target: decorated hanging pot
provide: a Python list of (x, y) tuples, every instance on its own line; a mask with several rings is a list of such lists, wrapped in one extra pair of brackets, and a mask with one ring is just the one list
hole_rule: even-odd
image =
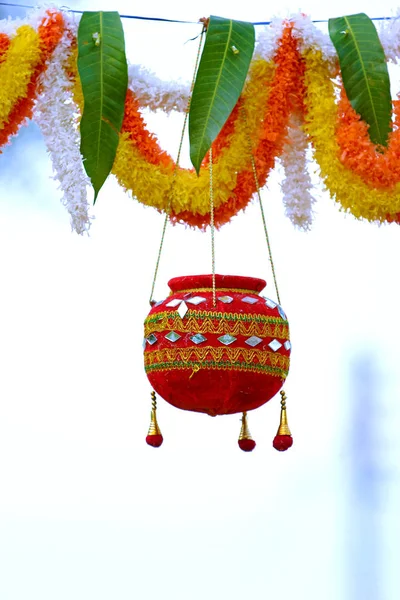
[(147, 376), (154, 390), (169, 403), (181, 409), (206, 413), (212, 416), (252, 410), (266, 403), (280, 390), (288, 374), (291, 345), (287, 318), (282, 308), (276, 302), (259, 295), (267, 283), (263, 280), (251, 277), (216, 275), (216, 307), (213, 302), (212, 275), (196, 275), (179, 277), (169, 280), (171, 294), (167, 299), (154, 305), (145, 321), (144, 362)]

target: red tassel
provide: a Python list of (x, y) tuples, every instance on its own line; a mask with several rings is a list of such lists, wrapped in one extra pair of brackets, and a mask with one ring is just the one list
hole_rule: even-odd
[(293, 439), (291, 435), (276, 435), (273, 441), (273, 446), (276, 450), (281, 451), (285, 451), (291, 447), (293, 443)]
[(161, 446), (163, 442), (163, 436), (160, 434), (157, 434), (153, 435), (147, 435), (146, 438), (146, 443), (151, 446), (156, 448)]
[(247, 418), (247, 412), (245, 411), (242, 416), (242, 425), (238, 441), (239, 448), (245, 452), (250, 452), (254, 450), (256, 443), (252, 438), (248, 427)]
[(256, 445), (256, 442), (252, 439), (238, 439), (238, 444), (241, 450), (245, 452), (249, 452), (253, 451)]

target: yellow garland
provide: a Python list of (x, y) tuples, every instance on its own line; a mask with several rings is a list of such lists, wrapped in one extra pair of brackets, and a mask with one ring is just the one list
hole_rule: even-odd
[(388, 192), (370, 187), (359, 176), (348, 169), (339, 161), (340, 150), (335, 137), (335, 130), (338, 114), (338, 108), (335, 100), (334, 85), (330, 77), (328, 63), (324, 60), (321, 52), (313, 49), (309, 49), (304, 52), (306, 63), (305, 86), (306, 84), (305, 105), (308, 116), (306, 120), (305, 129), (312, 141), (314, 149), (314, 157), (319, 165), (322, 178), (332, 197), (357, 218), (365, 218), (371, 221), (386, 221), (388, 215), (393, 215), (400, 212), (400, 184), (396, 185), (392, 191)]
[(34, 70), (40, 59), (39, 35), (33, 28), (27, 25), (23, 25), (17, 29), (15, 37), (13, 38), (7, 51), (5, 59), (0, 66), (0, 130), (4, 127), (15, 104), (21, 98), (26, 97), (28, 85)]
[[(209, 212), (209, 175), (206, 169), (201, 170), (199, 177), (192, 171), (182, 169), (177, 172), (172, 199), (170, 196), (173, 166), (153, 165), (146, 160), (132, 141), (128, 140), (128, 133), (121, 134), (117, 153), (112, 170), (123, 187), (130, 190), (142, 203), (164, 211), (169, 204), (174, 214), (186, 211), (196, 214), (204, 215)], [(257, 59), (252, 65), (249, 78), (243, 93), (244, 106), (247, 118), (247, 127), (241, 117), (236, 120), (235, 131), (229, 146), (223, 150), (214, 168), (215, 189), (214, 196), (214, 205), (216, 209), (229, 200), (236, 185), (238, 172), (251, 169), (251, 163), (248, 154), (248, 143), (247, 138), (248, 132), (253, 142), (257, 142), (263, 123), (259, 116), (264, 114), (269, 92), (269, 85), (275, 72), (275, 63)], [(75, 77), (75, 99), (79, 107), (83, 107), (83, 99), (78, 77)]]

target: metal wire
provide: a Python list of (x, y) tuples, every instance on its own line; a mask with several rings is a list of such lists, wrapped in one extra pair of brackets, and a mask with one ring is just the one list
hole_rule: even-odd
[[(120, 17), (126, 19), (131, 19), (170, 23), (193, 24), (198, 24), (198, 21), (192, 21), (180, 20), (157, 17), (151, 17), (121, 14)], [(33, 9), (37, 7), (31, 5), (21, 4), (6, 2), (0, 2), (0, 6), (6, 6), (22, 8)], [(69, 12), (77, 14), (82, 14), (86, 11), (71, 9), (63, 5), (60, 9)], [(398, 18), (393, 16), (391, 17), (376, 17), (370, 19), (373, 21), (392, 20)], [(272, 21), (259, 21), (251, 23), (256, 26), (270, 25)], [(322, 19), (320, 20), (313, 20), (312, 23), (327, 23), (329, 19)]]

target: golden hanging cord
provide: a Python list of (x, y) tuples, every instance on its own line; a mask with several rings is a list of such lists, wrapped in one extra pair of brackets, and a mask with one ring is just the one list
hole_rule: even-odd
[(152, 404), (151, 419), (150, 425), (146, 439), (147, 444), (153, 447), (159, 447), (163, 442), (163, 437), (160, 429), (158, 425), (156, 413), (157, 407), (156, 394), (153, 390), (151, 393)]
[(216, 308), (216, 289), (215, 266), (215, 236), (214, 213), (214, 207), (213, 184), (213, 158), (212, 147), (210, 147), (209, 154), (209, 169), (210, 191), (210, 217), (211, 239), (212, 268), (212, 283), (213, 303), (213, 307)]
[(293, 439), (288, 425), (286, 407), (286, 394), (282, 389), (280, 392), (281, 398), (281, 407), (280, 424), (276, 435), (274, 439), (273, 444), (274, 448), (279, 451), (284, 451), (290, 448), (293, 443)]
[[(246, 127), (247, 140), (254, 179), (260, 208), (264, 231), (266, 239), (270, 264), (273, 277), (276, 295), (279, 305), (281, 305), (276, 273), (270, 242), (262, 200), (257, 172), (253, 152), (251, 140), (247, 125), (247, 119), (245, 109), (242, 107), (242, 114)], [(284, 390), (280, 390), (281, 400), (281, 408), (280, 425), (277, 434), (274, 439), (273, 444), (274, 448), (280, 451), (284, 451), (291, 447), (293, 443), (293, 439), (287, 422), (286, 403), (286, 395)]]
[[(199, 20), (204, 24), (200, 35), (200, 39), (196, 57), (194, 70), (191, 85), (188, 101), (185, 113), (184, 121), (182, 129), (177, 157), (174, 168), (170, 190), (169, 192), (170, 204), (178, 170), (182, 148), (184, 136), (188, 118), (190, 107), (192, 94), (195, 82), (198, 65), (200, 60), (201, 48), (204, 35), (207, 29), (207, 22), (203, 19)], [(161, 238), (152, 285), (149, 302), (152, 307), (154, 302), (153, 297), (158, 271), (163, 247), (167, 225), (169, 218), (170, 205), (169, 205), (164, 221)]]
[(269, 259), (270, 264), (273, 277), (276, 295), (279, 305), (281, 305), (281, 302), (278, 287), (276, 274), (269, 237), (263, 205), (261, 195), (257, 172), (253, 153), (252, 144), (247, 124), (247, 118), (244, 107), (242, 107), (242, 114), (246, 127), (246, 132), (249, 152), (252, 168), (253, 175), (256, 187), (257, 194), (262, 218), (263, 226), (267, 244)]
[[(184, 135), (187, 123), (195, 80), (200, 57), (202, 42), (207, 25), (204, 21), (201, 34), (186, 112), (182, 129), (177, 158), (173, 174), (169, 196), (170, 200), (163, 226), (161, 238), (152, 285), (150, 297), (150, 305), (154, 304), (153, 297), (169, 216), (172, 195), (178, 170)], [(281, 303), (276, 273), (261, 195), (250, 135), (246, 126), (248, 147), (254, 180), (257, 193), (268, 251), (269, 260), (271, 267), (277, 299), (280, 306)], [(215, 246), (214, 198), (213, 187), (213, 154), (211, 145), (209, 152), (210, 215), (211, 241), (212, 275), (212, 285), (213, 307), (216, 307)], [(292, 445), (293, 441), (287, 422), (286, 407), (286, 394), (282, 389), (281, 393), (281, 417), (279, 429), (273, 443), (274, 447), (280, 451), (286, 450)], [(156, 399), (155, 392), (152, 392), (152, 405), (151, 422), (146, 442), (151, 445), (157, 447), (164, 441), (156, 419)], [(239, 448), (247, 452), (251, 451), (257, 446), (250, 433), (247, 421), (247, 412), (243, 412), (242, 419), (242, 425), (238, 441)], [(247, 118), (243, 108), (242, 116), (247, 127)]]
[(246, 452), (250, 452), (255, 449), (256, 443), (252, 438), (248, 427), (247, 416), (247, 412), (243, 412), (241, 420), (242, 424), (238, 442), (240, 449)]

